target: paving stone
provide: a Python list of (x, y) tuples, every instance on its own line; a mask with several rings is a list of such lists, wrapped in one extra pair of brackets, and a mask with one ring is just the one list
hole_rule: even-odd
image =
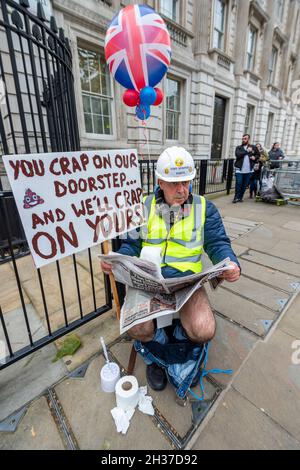
[(300, 263), (300, 241), (299, 239), (299, 243), (294, 243), (290, 241), (282, 240), (281, 240), (274, 246), (273, 251), (274, 253), (278, 253), (278, 255), (284, 257), (284, 259), (299, 263)]
[[(192, 413), (191, 404), (190, 400), (185, 408), (184, 408), (177, 404), (175, 390), (169, 383), (163, 392), (156, 392), (148, 387), (148, 392), (153, 398), (153, 403), (171, 426), (177, 431), (181, 438), (184, 438), (192, 426)], [(127, 368), (132, 345), (132, 342), (119, 342), (112, 347), (111, 351), (123, 366)], [(133, 373), (141, 386), (147, 384), (146, 373), (146, 365), (142, 359), (138, 354), (137, 358), (135, 368)], [(205, 394), (206, 401), (214, 398), (215, 392), (215, 388), (206, 380), (204, 380)], [(199, 395), (201, 394), (200, 385), (192, 390)]]
[(292, 285), (294, 283), (300, 283), (300, 277), (292, 276), (288, 274), (280, 272), (274, 269), (256, 264), (245, 260), (246, 259), (241, 259), (240, 261), (243, 275), (252, 278), (270, 285), (276, 288), (281, 289), (287, 292), (291, 293), (296, 292)]
[[(14, 310), (7, 313), (4, 318), (5, 324), (8, 334), (12, 350), (16, 352), (26, 346), (30, 346), (30, 341), (25, 320), (24, 313), (22, 307)], [(26, 311), (33, 342), (41, 338), (48, 334), (48, 332), (45, 328), (40, 318), (37, 314), (34, 308), (31, 304), (26, 304)], [(0, 340), (4, 341), (5, 339), (3, 331), (1, 327), (0, 332)]]
[[(287, 241), (285, 242), (299, 243), (299, 233), (296, 231), (287, 230), (285, 229), (281, 226), (275, 226), (271, 223), (267, 226), (269, 230), (272, 230), (273, 234), (273, 239), (278, 241), (279, 242), (283, 240)], [(276, 256), (277, 252), (274, 251), (272, 251)], [(283, 250), (279, 250), (279, 254), (281, 251)]]
[(54, 344), (46, 346), (27, 357), (11, 365), (5, 369), (1, 370), (0, 375), (0, 422), (2, 420), (38, 396), (55, 383), (67, 374), (67, 370), (62, 361), (51, 363), (57, 351)]
[[(257, 338), (246, 330), (221, 317), (216, 314), (217, 327), (215, 336), (210, 345), (207, 369), (219, 368), (225, 370), (232, 369), (234, 375), (257, 341)], [(225, 385), (232, 380), (233, 375), (221, 374), (213, 375), (215, 380)]]
[[(1, 281), (0, 300), (1, 309), (4, 314), (10, 311), (21, 307), (22, 306), (16, 279), (15, 274), (7, 263), (0, 265), (0, 277)], [(23, 289), (22, 289), (25, 304), (31, 303), (30, 301)]]
[[(85, 362), (101, 350), (100, 341), (100, 335), (105, 339), (106, 344), (112, 343), (114, 341), (120, 336), (119, 322), (116, 318), (116, 314), (114, 310), (110, 310), (94, 320), (87, 323), (76, 330), (76, 334), (80, 337), (81, 342), (81, 346), (73, 356), (66, 356), (62, 359), (70, 372), (75, 369)], [(62, 339), (56, 342), (57, 346), (66, 338), (64, 336)]]
[[(64, 312), (61, 305), (60, 308), (54, 312), (50, 312), (49, 316), (52, 329), (54, 330), (59, 328), (65, 326)], [(70, 322), (80, 318), (80, 309), (77, 294), (74, 298), (75, 302), (66, 307), (66, 311), (68, 322)], [(81, 298), (83, 316), (94, 311), (94, 304), (92, 292), (91, 288), (88, 296), (86, 292)], [(106, 305), (105, 290), (96, 290), (96, 308)]]
[[(242, 258), (252, 262), (260, 264), (289, 274), (298, 277), (300, 276), (300, 264), (277, 257), (262, 253), (258, 252), (259, 251), (250, 250), (248, 254), (242, 255)], [(284, 252), (282, 255), (284, 256)]]
[(283, 228), (296, 231), (300, 232), (300, 222), (298, 221), (291, 221), (289, 222), (284, 225), (283, 224)]
[(235, 239), (241, 237), (243, 234), (243, 232), (236, 230), (235, 230), (228, 228), (225, 226), (226, 233), (230, 238)]
[(263, 408), (265, 412), (293, 436), (300, 441), (300, 390), (299, 375), (300, 365), (292, 365), (292, 355), (293, 351), (292, 346), (294, 339), (289, 335), (277, 329), (267, 342), (259, 344), (253, 353), (249, 358), (241, 371), (234, 380), (233, 387), (238, 390), (241, 394), (259, 408)]
[(256, 227), (261, 224), (252, 220), (244, 219), (240, 218), (236, 218), (228, 216), (225, 216), (224, 218), (224, 222), (229, 224), (230, 223), (241, 225), (248, 227), (252, 227), (252, 228)]
[(46, 397), (42, 397), (32, 403), (23, 419), (21, 421), (17, 429), (14, 433), (0, 433), (0, 450), (65, 450), (55, 423), (53, 419), (45, 398)]
[(151, 417), (141, 413), (137, 408), (132, 419), (126, 435), (118, 434), (110, 410), (116, 406), (115, 393), (105, 393), (101, 390), (100, 383), (100, 371), (105, 362), (102, 356), (96, 358), (91, 362), (84, 378), (82, 379), (67, 379), (60, 383), (56, 388), (56, 392), (79, 445), (80, 449), (86, 449), (101, 450), (106, 443), (112, 451), (121, 449), (132, 450), (145, 449), (143, 450), (159, 449), (163, 450), (172, 449), (168, 441), (156, 426)]
[[(45, 269), (49, 266), (43, 268), (42, 276), (47, 306), (52, 328), (56, 329), (64, 325), (64, 321), (62, 301), (60, 291), (58, 275), (56, 269)], [(65, 304), (67, 311), (68, 320), (71, 321), (80, 317), (80, 313), (74, 268), (72, 263), (66, 261), (60, 267), (63, 287)], [(91, 276), (87, 271), (78, 264), (77, 268), (83, 312), (87, 313), (94, 311), (93, 302)], [(37, 312), (44, 318), (44, 309), (40, 285), (36, 271), (34, 277), (23, 283), (24, 288), (27, 294), (34, 306)], [(98, 279), (94, 278), (96, 293), (101, 302), (96, 305), (98, 307), (104, 304), (103, 300), (104, 292), (103, 286)]]
[[(288, 334), (297, 338), (300, 338), (300, 295), (298, 294), (295, 300), (284, 315), (283, 319), (279, 322), (278, 328)], [(299, 372), (299, 378), (300, 376), (300, 370)]]
[[(100, 262), (97, 256), (99, 254), (101, 254), (101, 248), (99, 244), (98, 246), (94, 247), (91, 248), (91, 254), (92, 266), (94, 277), (95, 277), (100, 280), (103, 285), (103, 276), (102, 271), (100, 267)], [(76, 259), (78, 264), (82, 266), (86, 271), (90, 273), (91, 272), (88, 253), (88, 250), (84, 250), (76, 254)]]
[(243, 246), (236, 243), (233, 243), (232, 246), (232, 248), (234, 252), (237, 255), (235, 256), (240, 256), (241, 254), (246, 252), (248, 249), (248, 247)]
[(248, 233), (250, 230), (254, 230), (252, 226), (250, 227), (246, 225), (241, 224), (232, 222), (224, 221), (224, 224), (226, 228), (234, 230), (239, 232), (242, 234)]
[(300, 450), (300, 443), (260, 410), (233, 389), (231, 389), (219, 405), (210, 421), (201, 433), (197, 441), (193, 447), (193, 450), (279, 450)]
[(269, 228), (264, 225), (259, 227), (249, 234), (242, 235), (244, 236), (239, 239), (239, 244), (247, 246), (252, 249), (260, 250), (266, 252), (273, 252), (273, 247), (279, 242), (280, 238), (275, 238), (272, 228)]
[(287, 294), (253, 280), (245, 277), (242, 275), (238, 281), (233, 283), (224, 283), (222, 288), (240, 294), (249, 299), (260, 304), (278, 312), (279, 312), (283, 309), (283, 305), (279, 304), (279, 300), (288, 301), (289, 297)]
[(233, 320), (249, 329), (255, 333), (261, 336), (265, 334), (265, 329), (263, 324), (263, 320), (269, 320), (273, 321), (276, 317), (276, 312), (263, 307), (241, 297), (225, 289), (220, 288), (216, 291), (208, 290), (209, 297), (212, 307), (226, 317)]

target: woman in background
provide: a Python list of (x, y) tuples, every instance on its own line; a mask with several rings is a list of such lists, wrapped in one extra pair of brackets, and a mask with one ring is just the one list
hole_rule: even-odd
[(255, 162), (253, 169), (254, 170), (251, 176), (249, 188), (250, 192), (250, 198), (253, 199), (253, 193), (255, 197), (257, 193), (258, 184), (261, 187), (262, 168), (266, 163), (269, 159), (268, 153), (267, 152), (262, 146), (259, 142), (256, 145), (257, 150), (258, 150), (260, 155), (259, 159)]

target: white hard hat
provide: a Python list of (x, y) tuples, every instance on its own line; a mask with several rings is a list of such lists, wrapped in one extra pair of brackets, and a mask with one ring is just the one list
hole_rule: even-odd
[(193, 158), (190, 153), (186, 151), (183, 147), (179, 147), (173, 146), (165, 149), (159, 157), (157, 162), (156, 173), (157, 178), (168, 182), (172, 182), (189, 181), (195, 179), (196, 172)]

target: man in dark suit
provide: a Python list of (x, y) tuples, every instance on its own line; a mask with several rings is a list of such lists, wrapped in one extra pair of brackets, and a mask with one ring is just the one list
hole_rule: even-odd
[(236, 158), (235, 165), (235, 175), (236, 179), (235, 194), (234, 199), (232, 203), (243, 202), (243, 197), (250, 180), (251, 174), (253, 173), (253, 169), (255, 162), (259, 160), (260, 155), (258, 150), (255, 145), (250, 144), (250, 134), (245, 134), (242, 138), (242, 145), (236, 147), (235, 154)]

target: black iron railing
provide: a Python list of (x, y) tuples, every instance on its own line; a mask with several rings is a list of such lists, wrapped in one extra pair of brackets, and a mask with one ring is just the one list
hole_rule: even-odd
[[(56, 26), (55, 19), (51, 16), (49, 28), (40, 2), (38, 2), (37, 17), (30, 13), (28, 0), (22, 0), (18, 3), (12, 0), (0, 0), (0, 75), (1, 85), (0, 108), (0, 147), (3, 154), (14, 154), (80, 150), (80, 146), (72, 69), (72, 57), (68, 40), (64, 35), (64, 31)], [(83, 282), (79, 272), (80, 268), (77, 255), (71, 255), (67, 273), (64, 273), (63, 262), (57, 261), (53, 267), (55, 287), (49, 288), (43, 269), (29, 268), (35, 276), (36, 291), (40, 307), (38, 313), (41, 319), (42, 337), (36, 338), (28, 301), (23, 290), (21, 264), (21, 258), (29, 252), (23, 229), (12, 193), (0, 186), (0, 263), (9, 261), (12, 270), (15, 296), (20, 309), (17, 314), (21, 317), (24, 330), (22, 341), (23, 347), (12, 339), (17, 325), (7, 320), (10, 306), (5, 293), (1, 296), (4, 301), (0, 308), (0, 347), (5, 343), (7, 358), (0, 357), (0, 370), (39, 349), (112, 308), (112, 297), (108, 277), (104, 276), (103, 283), (104, 300), (100, 301), (97, 295), (95, 282), (99, 282), (92, 259), (91, 250), (87, 250), (84, 254), (85, 259), (81, 259), (87, 273)], [(71, 300), (74, 310), (70, 313), (66, 300), (66, 276), (73, 279), (74, 293)], [(53, 312), (50, 307), (53, 294), (58, 300), (58, 320), (53, 324)], [(91, 300), (85, 308), (83, 301), (83, 290), (88, 288), (87, 298)], [(0, 175), (4, 172), (0, 160)], [(1, 294), (6, 286), (1, 286)]]
[[(208, 160), (195, 160), (196, 176), (193, 182), (193, 192), (203, 195), (226, 191), (228, 195), (233, 185), (233, 177), (234, 159), (226, 159), (216, 162)], [(145, 160), (140, 162), (140, 169), (141, 181), (144, 194), (148, 194), (152, 193), (157, 183), (155, 172), (156, 166), (156, 160)]]

